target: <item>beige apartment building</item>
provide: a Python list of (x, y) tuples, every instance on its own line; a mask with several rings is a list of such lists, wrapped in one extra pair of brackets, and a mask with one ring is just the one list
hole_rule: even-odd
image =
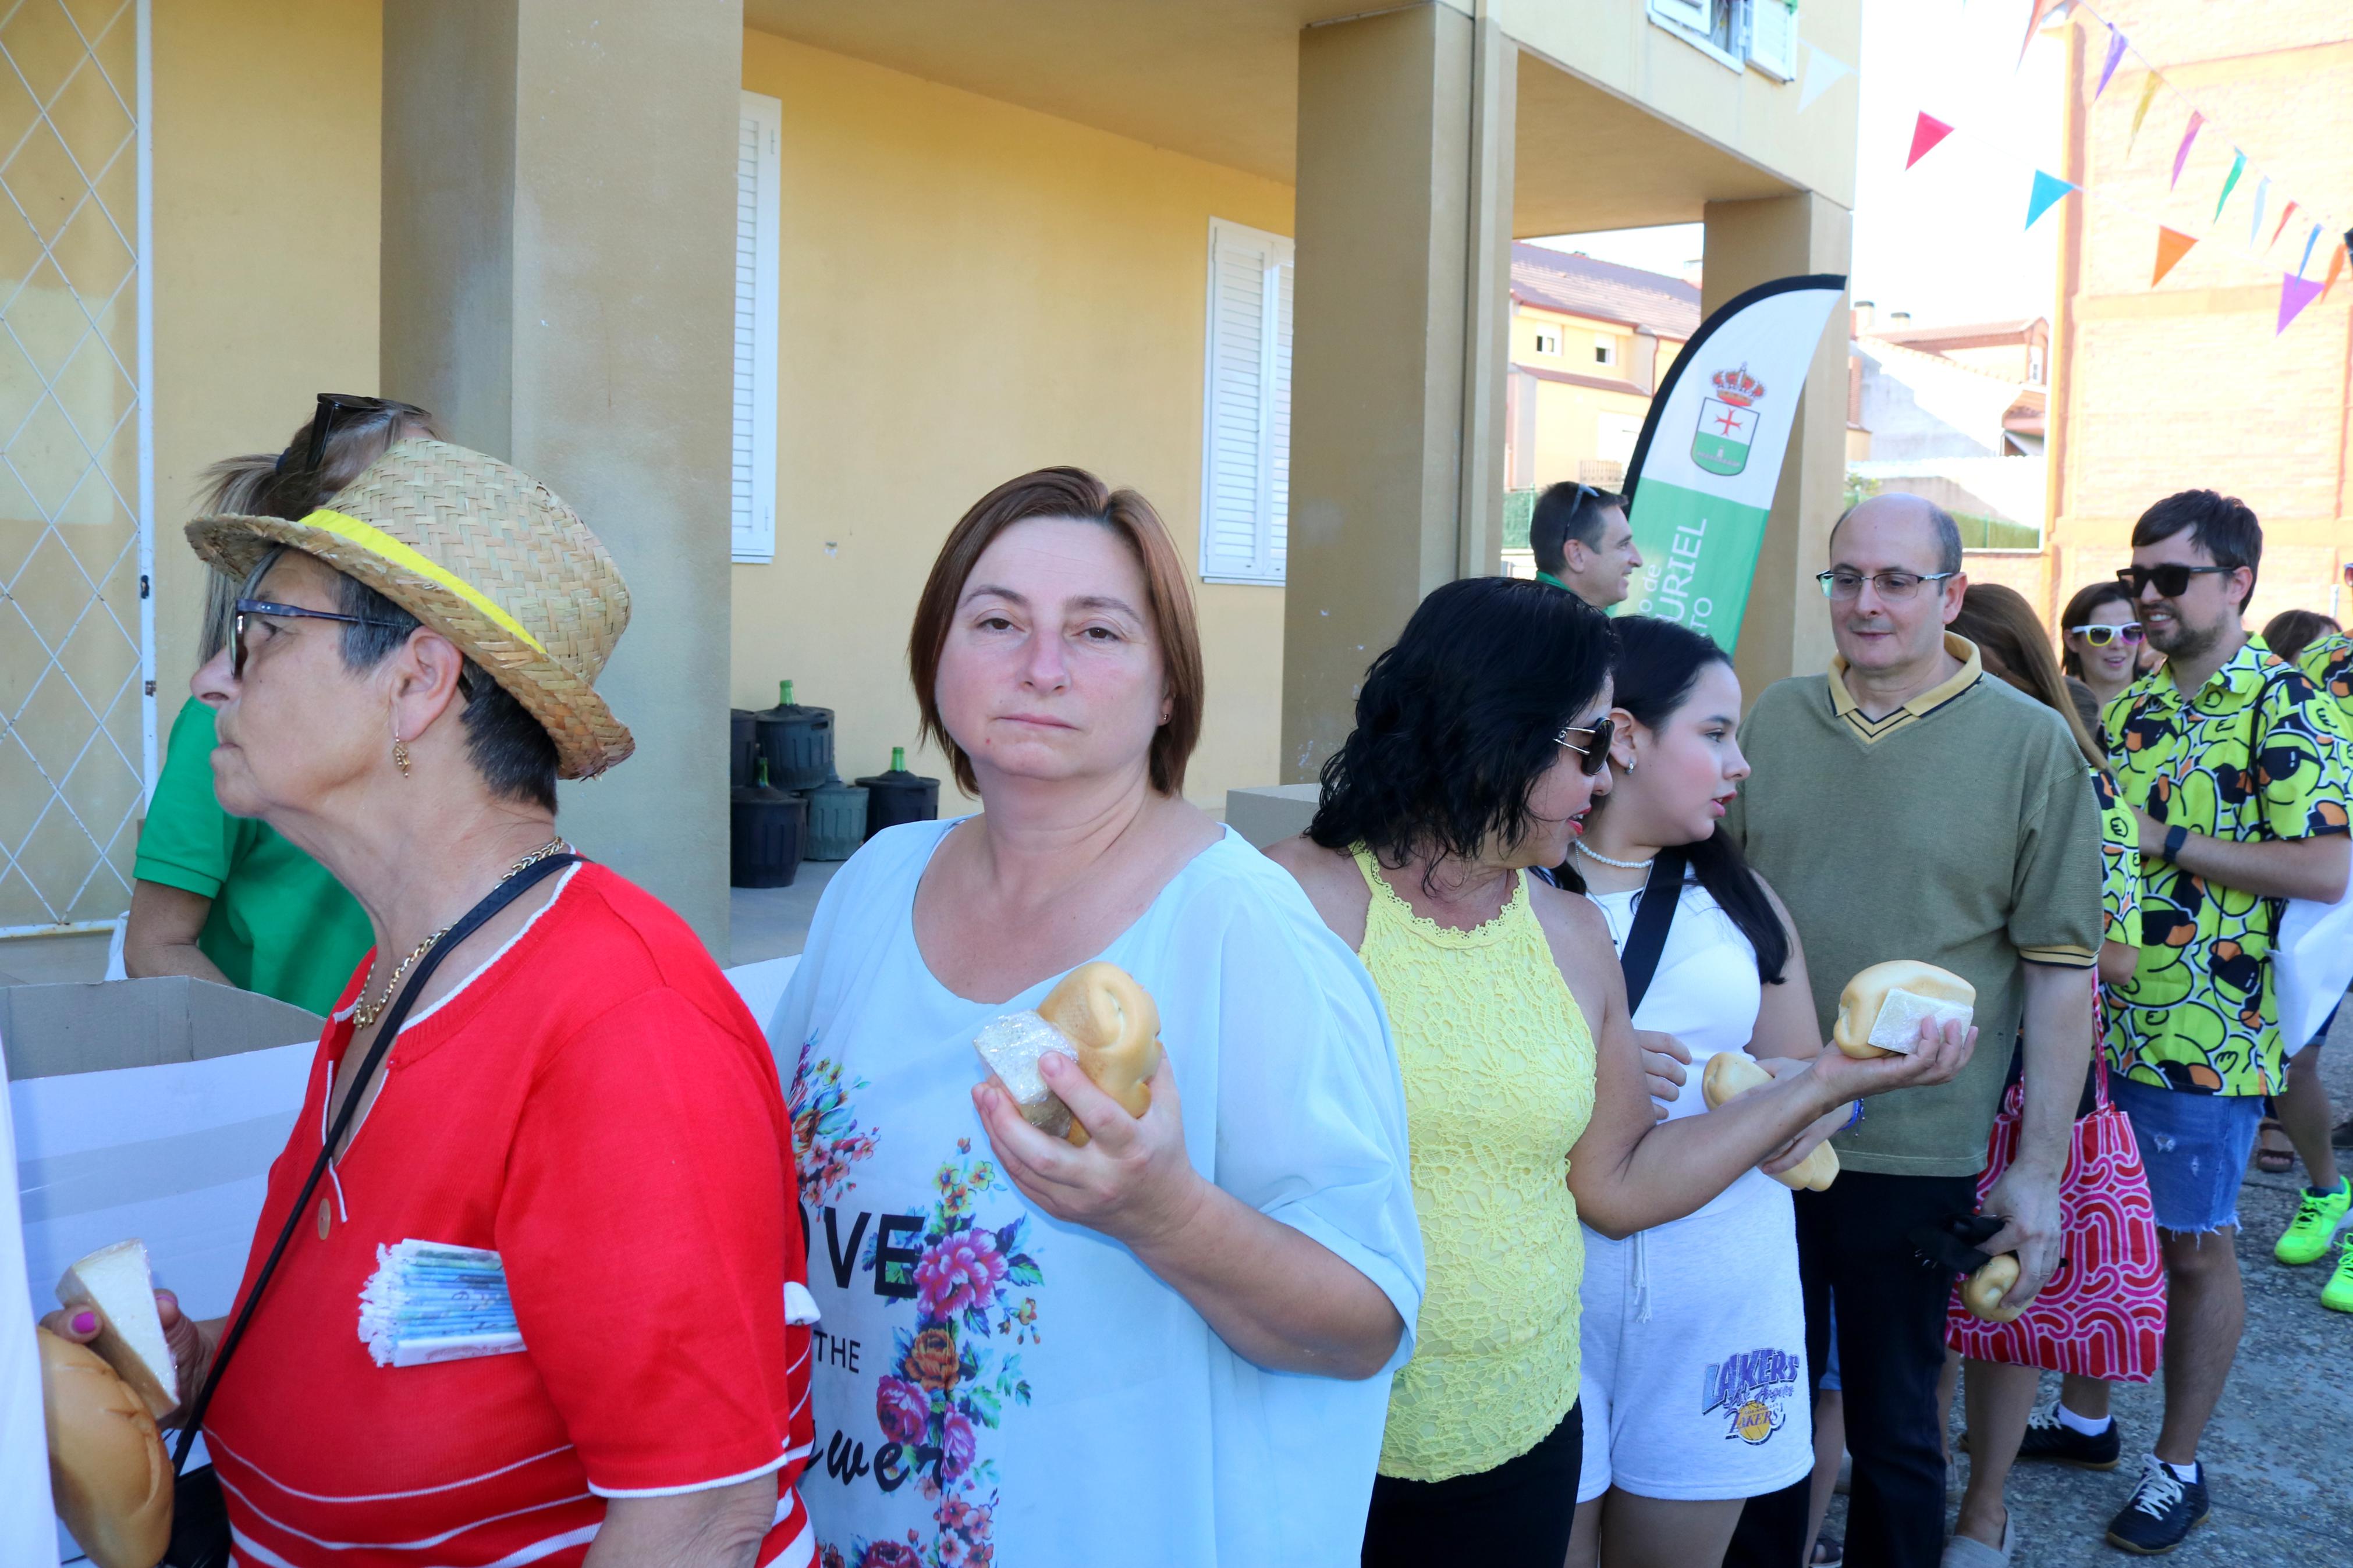
[[(283, 443), (322, 390), (381, 393), (433, 407), (457, 439), (511, 459), (577, 505), (628, 576), (636, 616), (602, 682), (639, 747), (610, 777), (565, 789), (564, 819), (577, 842), (675, 905), (726, 952), (726, 709), (772, 703), (779, 678), (838, 713), (841, 772), (873, 772), (915, 729), (903, 651), (914, 596), (944, 532), (991, 485), (1039, 464), (1081, 463), (1151, 496), (1192, 558), (1208, 647), (1210, 710), (1187, 792), (1214, 805), (1230, 786), (1306, 779), (1347, 728), (1355, 680), (1432, 586), (1498, 567), (1515, 363), (1542, 366), (1510, 304), (1515, 237), (1704, 220), (1707, 306), (1767, 277), (1846, 270), (1856, 108), (1851, 81), (1799, 111), (1800, 37), (1851, 62), (1859, 51), (1858, 0), (1451, 0), (1372, 8), (1338, 0), (22, 0), (0, 25), (0, 930), (65, 931), (121, 914), (145, 792), (190, 677), (201, 577), (179, 534), (207, 463)], [(1835, 335), (1818, 356), (1738, 650), (1751, 683), (1822, 664), (1824, 633), (1803, 595), (1841, 490), (1846, 380)], [(1650, 347), (1635, 320), (1615, 368), (1630, 384)]]
[[(2348, 614), (2344, 574), (2353, 551), (2353, 287), (2343, 282), (2277, 332), (2282, 270), (2298, 264), (2302, 218), (2272, 247), (2272, 217), (2249, 247), (2255, 168), (2274, 174), (2271, 214), (2298, 191), (2339, 209), (2353, 183), (2353, 9), (2335, 0), (2284, 0), (2264, 6), (2186, 6), (2152, 0), (2114, 0), (2102, 9), (2213, 122), (2194, 146), (2177, 189), (2168, 177), (2186, 112), (2162, 92), (2137, 142), (2130, 127), (2147, 74), (2129, 54), (2105, 93), (2095, 94), (2105, 31), (2070, 26), (2063, 177), (2085, 185), (2088, 197), (2062, 203), (2060, 310), (2052, 344), (2051, 527), (2042, 551), (1970, 572), (2012, 584), (2054, 617), (2071, 593), (2126, 563), (2132, 523), (2150, 502), (2180, 489), (2207, 486), (2242, 498), (2263, 520), (2266, 550), (2249, 624), (2296, 606)], [(2154, 288), (2150, 284), (2157, 221), (2203, 237)], [(2218, 219), (2215, 201), (2234, 144), (2249, 156), (2250, 174)], [(2312, 268), (2317, 278), (2340, 235), (2324, 233)]]

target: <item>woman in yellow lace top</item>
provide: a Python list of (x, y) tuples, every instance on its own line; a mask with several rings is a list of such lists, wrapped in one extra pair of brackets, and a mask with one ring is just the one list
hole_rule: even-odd
[(1362, 1559), (1366, 1564), (1474, 1560), (1488, 1568), (1559, 1568), (1568, 1542), (1578, 1473), (1579, 1220), (1619, 1237), (1692, 1213), (1757, 1163), (1799, 1151), (1837, 1128), (1858, 1096), (1951, 1078), (1969, 1048), (1957, 1030), (1906, 1055), (1858, 1063), (1835, 1051), (1708, 1116), (1655, 1123), (1611, 938), (1598, 910), (1528, 873), (1562, 863), (1591, 803), (1609, 787), (1611, 633), (1607, 620), (1573, 597), (1523, 580), (1461, 580), (1433, 592), (1366, 676), (1354, 731), (1324, 768), (1322, 801), (1308, 834), (1270, 850), (1299, 880), (1328, 924), (1361, 954), (1389, 1013), (1404, 1077), (1415, 1196), (1430, 1269), (1415, 1356), (1395, 1381)]

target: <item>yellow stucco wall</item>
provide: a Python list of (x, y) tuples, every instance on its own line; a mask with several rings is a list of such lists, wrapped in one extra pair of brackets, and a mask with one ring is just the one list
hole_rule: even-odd
[(231, 454), (281, 447), (322, 391), (374, 392), (377, 384), (380, 92), (382, 46), (381, 0), (173, 0), (153, 14), (156, 614), (159, 744), (188, 691), (201, 610), (204, 570), (181, 537), (206, 466)]
[[(1210, 216), (1288, 234), (1293, 199), (1286, 186), (754, 31), (745, 35), (744, 87), (783, 102), (779, 452), (776, 561), (733, 569), (732, 700), (739, 708), (772, 705), (778, 678), (795, 679), (797, 700), (838, 710), (837, 760), (845, 777), (887, 768), (891, 746), (914, 740), (915, 709), (903, 658), (913, 606), (939, 543), (959, 514), (997, 482), (1039, 466), (1071, 462), (1141, 490), (1158, 507), (1188, 562), (1198, 551), (1205, 281)], [(1282, 590), (1197, 583), (1210, 696), (1204, 739), (1187, 778), (1188, 796), (1216, 805), (1228, 787), (1274, 779), (1280, 718)], [(911, 753), (911, 767), (945, 777), (939, 756)]]

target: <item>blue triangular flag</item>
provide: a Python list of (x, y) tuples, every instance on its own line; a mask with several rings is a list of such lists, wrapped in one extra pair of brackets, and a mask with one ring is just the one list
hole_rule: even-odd
[(2030, 228), (2058, 200), (2078, 189), (2078, 185), (2037, 169), (2034, 175), (2024, 227)]

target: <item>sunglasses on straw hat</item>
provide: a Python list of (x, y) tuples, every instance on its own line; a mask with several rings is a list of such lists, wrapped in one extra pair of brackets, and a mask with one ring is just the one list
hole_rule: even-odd
[[(629, 593), (608, 552), (574, 510), (540, 482), (493, 458), (441, 441), (419, 437), (400, 440), (335, 496), (301, 519), (227, 513), (197, 518), (185, 530), (195, 552), (216, 569), (242, 580), (273, 546), (290, 546), (373, 589), (451, 643), (541, 724), (557, 749), (559, 778), (592, 777), (630, 755), (635, 741), (593, 686), (629, 618)], [(241, 616), (276, 616), (299, 606), (255, 607), (251, 600), (237, 606)], [(348, 619), (327, 612), (302, 611), (291, 618)]]

